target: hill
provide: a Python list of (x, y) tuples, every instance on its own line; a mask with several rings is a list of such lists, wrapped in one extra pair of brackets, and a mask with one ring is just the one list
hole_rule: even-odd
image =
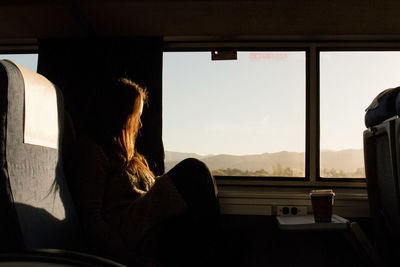
[[(285, 151), (274, 153), (268, 153), (249, 155), (230, 155), (224, 154), (203, 156), (193, 153), (185, 153), (166, 151), (165, 153), (166, 157), (165, 160), (166, 170), (168, 170), (180, 161), (189, 157), (200, 159), (206, 163), (211, 170), (224, 169), (236, 169), (252, 171), (252, 172), (263, 169), (268, 172), (272, 173), (275, 167), (279, 164), (283, 168), (289, 168), (295, 171), (304, 173), (305, 161), (305, 152), (291, 152)], [(321, 151), (321, 156), (320, 160), (321, 166), (321, 170), (325, 169), (329, 170), (333, 169), (347, 173), (351, 173), (364, 166), (363, 161), (363, 149), (346, 149), (348, 150), (332, 151)]]

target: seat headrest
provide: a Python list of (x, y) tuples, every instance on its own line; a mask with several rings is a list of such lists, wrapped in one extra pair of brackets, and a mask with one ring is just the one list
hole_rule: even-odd
[(59, 128), (57, 104), (57, 95), (55, 86), (45, 77), (13, 62), (8, 60), (5, 60), (15, 65), (21, 72), (24, 82), (25, 87), (24, 120), (24, 143), (43, 146), (58, 149)]

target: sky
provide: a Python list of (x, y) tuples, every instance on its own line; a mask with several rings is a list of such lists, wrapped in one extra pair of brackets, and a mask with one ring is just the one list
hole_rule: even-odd
[(192, 152), (205, 155), (210, 154), (230, 154), (241, 155), (283, 151), (281, 150), (305, 152), (305, 52), (238, 52), (238, 59), (231, 61), (211, 61), (211, 52), (165, 52), (163, 59), (163, 137), (165, 149), (169, 151), (186, 152)]
[(38, 54), (0, 54), (0, 60), (5, 59), (6, 59), (10, 60), (35, 72), (37, 71)]
[[(201, 154), (234, 154), (238, 155), (285, 151), (305, 152), (305, 52), (238, 52), (238, 61), (211, 61), (210, 52), (164, 52), (163, 65), (163, 134), (164, 146), (167, 151), (190, 152)], [(379, 92), (400, 85), (400, 52), (320, 52), (320, 109), (321, 115), (320, 148), (324, 150), (361, 149), (363, 145), (362, 133), (365, 129), (364, 122), (365, 109)]]
[(363, 132), (366, 128), (364, 122), (365, 110), (376, 96), (383, 90), (400, 86), (400, 52), (395, 51), (385, 52), (321, 52), (320, 59), (320, 142), (321, 149), (338, 150), (350, 148), (359, 149), (363, 147)]

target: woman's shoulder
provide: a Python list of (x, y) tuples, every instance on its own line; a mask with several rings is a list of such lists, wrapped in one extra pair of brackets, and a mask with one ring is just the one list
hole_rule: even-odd
[(75, 196), (78, 199), (83, 196), (88, 195), (86, 191), (88, 186), (93, 187), (93, 184), (98, 185), (94, 188), (101, 189), (101, 186), (107, 179), (111, 170), (109, 160), (101, 146), (92, 139), (87, 136), (79, 135), (76, 141), (76, 145), (75, 154), (73, 158), (73, 163), (71, 169), (70, 183)]
[(92, 160), (99, 161), (105, 164), (109, 165), (109, 158), (106, 153), (103, 147), (99, 144), (92, 138), (85, 134), (81, 134), (77, 139), (77, 153), (81, 159)]
[(79, 150), (82, 150), (82, 152), (86, 150), (89, 151), (96, 150), (98, 151), (103, 150), (101, 146), (86, 134), (80, 134), (77, 139), (77, 145)]

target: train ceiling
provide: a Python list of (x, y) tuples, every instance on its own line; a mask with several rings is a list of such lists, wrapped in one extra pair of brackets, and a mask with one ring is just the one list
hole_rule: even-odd
[(400, 1), (392, 0), (248, 0), (216, 0), (212, 1), (196, 0), (139, 0), (135, 1), (121, 0), (77, 0), (73, 1), (63, 0), (2, 0), (0, 4), (0, 42), (11, 42), (19, 40), (34, 40), (40, 38), (100, 36), (162, 36), (169, 40), (212, 39), (240, 40), (254, 39), (299, 39), (350, 38), (377, 38), (400, 39)]

